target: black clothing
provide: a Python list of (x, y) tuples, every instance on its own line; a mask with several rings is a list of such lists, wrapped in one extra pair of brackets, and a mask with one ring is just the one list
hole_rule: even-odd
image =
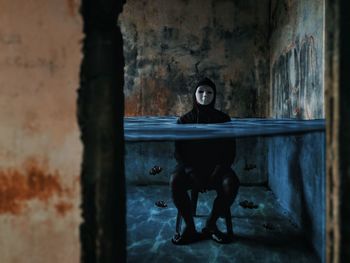
[[(183, 166), (187, 169), (203, 172), (206, 174), (211, 174), (217, 166), (218, 169), (229, 169), (233, 163), (235, 158), (235, 139), (207, 139), (203, 140), (197, 140), (175, 141), (175, 157), (179, 166)], [(200, 111), (193, 109), (188, 113), (182, 116), (178, 119), (178, 123), (184, 124), (191, 123), (220, 123), (230, 121), (229, 116), (215, 109), (209, 108)]]
[[(187, 193), (187, 189), (194, 189), (198, 191), (216, 189), (217, 195), (213, 204), (213, 208), (206, 224), (206, 229), (216, 229), (216, 222), (219, 216), (225, 216), (231, 222), (231, 215), (230, 208), (238, 192), (239, 181), (235, 173), (231, 168), (235, 158), (235, 139), (207, 139), (205, 140), (187, 140), (175, 142), (175, 157), (177, 161), (177, 166), (171, 178), (170, 185), (172, 194), (172, 198), (176, 207), (185, 220), (187, 232), (191, 232), (195, 231), (195, 227), (191, 207), (191, 202)], [(178, 124), (192, 124), (199, 123), (203, 124), (216, 123), (221, 123), (230, 121), (230, 117), (226, 114), (214, 108), (216, 95), (216, 89), (215, 84), (208, 79), (204, 79), (198, 83), (193, 95), (193, 109), (181, 117), (177, 121)], [(197, 88), (203, 85), (212, 86), (214, 93), (213, 101), (209, 104), (205, 106), (198, 104), (196, 100), (195, 95)], [(228, 233), (232, 231), (232, 223), (228, 224)]]
[[(230, 208), (234, 201), (237, 195), (239, 186), (239, 182), (238, 178), (232, 169), (220, 174), (213, 183), (213, 188), (208, 189), (215, 189), (217, 194), (216, 198), (214, 199), (212, 211), (207, 219), (206, 228), (212, 229), (216, 229), (216, 222), (219, 217), (228, 218), (231, 222), (231, 215)], [(186, 224), (186, 229), (190, 230), (189, 232), (195, 232), (195, 226), (193, 218), (191, 201), (187, 192), (188, 189), (193, 189), (194, 184), (192, 178), (187, 175), (184, 170), (178, 170), (172, 174), (170, 182), (171, 192), (173, 201), (179, 212), (182, 216)], [(232, 233), (232, 221), (227, 227), (227, 232), (228, 234)]]
[[(229, 170), (234, 161), (235, 157), (235, 149), (236, 147), (234, 139), (208, 139), (204, 140), (197, 140), (175, 141), (175, 158), (177, 161), (178, 165), (177, 169), (185, 168), (187, 172), (192, 170), (196, 173), (202, 174), (203, 179), (208, 177), (213, 172), (216, 167), (218, 171)], [(193, 124), (198, 123), (198, 124), (221, 123), (230, 121), (230, 117), (226, 114), (214, 108), (216, 96), (216, 89), (215, 84), (206, 78), (197, 84), (196, 88), (193, 94), (193, 106), (192, 110), (180, 117), (177, 121), (178, 124)], [(214, 92), (214, 97), (212, 101), (209, 105), (201, 105), (197, 103), (195, 96), (197, 88), (202, 85), (206, 85), (212, 87)]]

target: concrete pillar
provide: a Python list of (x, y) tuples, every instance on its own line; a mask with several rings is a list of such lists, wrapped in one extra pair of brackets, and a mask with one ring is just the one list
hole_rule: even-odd
[(82, 208), (83, 222), (80, 229), (81, 237), (81, 262), (126, 262), (126, 256), (125, 189), (124, 166), (124, 144), (123, 121), (124, 112), (123, 77), (123, 69), (124, 65), (122, 36), (117, 24), (118, 14), (122, 11), (123, 1), (103, 0), (83, 0), (81, 10), (84, 21), (83, 63), (81, 67), (81, 77), (78, 100), (78, 118), (81, 131), (81, 136), (84, 146), (81, 180), (82, 186)]
[(341, 222), (341, 226), (342, 238), (341, 243), (342, 247), (341, 262), (350, 262), (350, 203), (349, 205), (350, 197), (350, 121), (350, 63), (350, 22), (349, 15), (350, 5), (349, 1), (341, 0), (340, 9), (340, 94), (339, 98), (340, 108), (339, 137), (340, 166), (341, 178), (341, 195), (340, 200)]
[(350, 183), (350, 109), (349, 105), (350, 99), (350, 76), (349, 72), (350, 68), (350, 21), (348, 18), (348, 11), (350, 7), (350, 3), (345, 0), (326, 0), (326, 24), (325, 75), (327, 135), (327, 249), (326, 253), (327, 262), (338, 263), (350, 262), (350, 207), (349, 203), (350, 197), (349, 189)]

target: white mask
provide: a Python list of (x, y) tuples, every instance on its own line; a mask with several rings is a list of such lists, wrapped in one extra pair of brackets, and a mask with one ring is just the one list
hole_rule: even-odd
[(213, 101), (214, 97), (214, 91), (212, 87), (205, 85), (197, 87), (195, 95), (197, 103), (201, 105), (208, 105)]

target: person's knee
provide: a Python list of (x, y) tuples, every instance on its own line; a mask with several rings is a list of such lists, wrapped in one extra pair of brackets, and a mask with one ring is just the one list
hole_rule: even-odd
[(171, 176), (169, 184), (172, 191), (179, 189), (181, 189), (183, 187), (184, 181), (183, 174), (180, 172), (174, 172)]
[(171, 175), (169, 183), (170, 188), (173, 189), (176, 187), (178, 179), (176, 178), (178, 178), (178, 174), (176, 173), (175, 173), (171, 174)]

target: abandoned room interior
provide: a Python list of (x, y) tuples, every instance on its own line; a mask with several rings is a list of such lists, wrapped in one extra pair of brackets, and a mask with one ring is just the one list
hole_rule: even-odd
[[(160, 1), (145, 2), (127, 1), (119, 18), (124, 43), (125, 73), (124, 78), (125, 116), (178, 116), (191, 110), (193, 87), (202, 76), (208, 77), (216, 83), (218, 92), (216, 107), (234, 118), (290, 118), (304, 120), (324, 119), (323, 55), (324, 51), (324, 1), (282, 2), (278, 1), (174, 1), (167, 3)], [(214, 245), (209, 240), (178, 248), (169, 242), (175, 230), (176, 211), (169, 193), (169, 178), (176, 164), (174, 156), (174, 141), (155, 141), (154, 137), (147, 141), (126, 141), (125, 168), (127, 207), (127, 252), (129, 261), (158, 262), (175, 262), (180, 258), (189, 262), (296, 262), (317, 262), (323, 257), (325, 241), (325, 130), (301, 135), (260, 136), (237, 138), (236, 157), (233, 167), (241, 183), (238, 195), (232, 207), (234, 233), (238, 239), (230, 245)], [(210, 213), (215, 191), (199, 195), (196, 221), (199, 231), (203, 226), (205, 216)], [(159, 174), (150, 175), (149, 170), (156, 165), (163, 169)], [(167, 207), (157, 207), (155, 201), (166, 201)], [(251, 207), (244, 206), (244, 201), (254, 203)], [(125, 137), (129, 134), (125, 122)], [(157, 129), (161, 128), (161, 120), (154, 120), (159, 123)]]
[[(350, 227), (346, 224), (350, 215), (347, 191), (350, 179), (350, 129), (348, 101), (350, 93), (346, 88), (350, 75), (346, 72), (349, 68), (349, 24), (345, 11), (349, 4), (344, 0), (136, 0), (119, 1), (105, 0), (30, 1), (25, 2), (0, 0), (0, 72), (1, 138), (0, 157), (0, 262), (241, 262), (333, 262), (349, 262)], [(174, 154), (176, 140), (219, 139), (221, 135), (236, 139), (236, 156), (232, 166), (240, 181), (238, 194), (230, 209), (234, 236), (230, 244), (219, 244), (209, 239), (178, 247), (171, 242), (180, 218), (171, 197), (169, 181), (176, 165)], [(216, 108), (232, 117), (229, 126), (213, 126), (200, 124), (179, 128), (176, 119), (192, 109), (195, 84), (204, 77), (209, 77), (216, 85)], [(194, 220), (198, 231), (204, 226), (215, 199), (215, 190), (199, 194)], [(225, 221), (221, 217), (218, 221), (219, 229), (225, 230)]]

